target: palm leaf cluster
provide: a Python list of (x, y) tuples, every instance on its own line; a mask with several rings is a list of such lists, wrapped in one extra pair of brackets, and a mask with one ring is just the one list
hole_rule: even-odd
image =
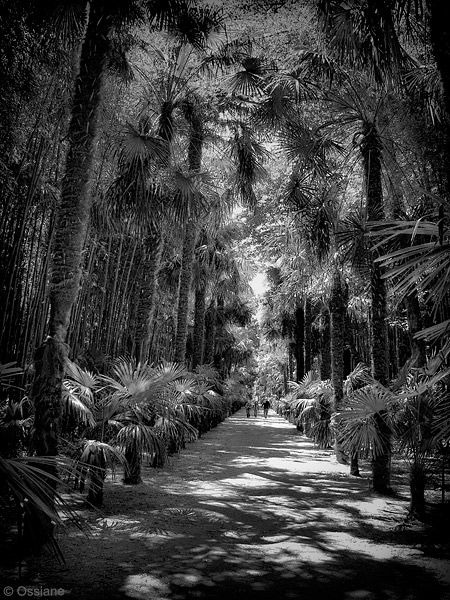
[(331, 427), (331, 417), (333, 406), (333, 389), (329, 382), (320, 380), (311, 370), (299, 383), (289, 382), (289, 393), (280, 399), (277, 405), (277, 410), (287, 418), (294, 422), (299, 430), (309, 437), (321, 448), (328, 448), (332, 445), (334, 437)]

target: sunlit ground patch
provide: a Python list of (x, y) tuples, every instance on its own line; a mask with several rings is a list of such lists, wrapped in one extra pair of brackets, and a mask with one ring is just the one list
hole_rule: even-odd
[(170, 589), (168, 585), (162, 580), (149, 574), (143, 573), (128, 576), (125, 583), (121, 589), (127, 597), (139, 600), (164, 600), (169, 597)]

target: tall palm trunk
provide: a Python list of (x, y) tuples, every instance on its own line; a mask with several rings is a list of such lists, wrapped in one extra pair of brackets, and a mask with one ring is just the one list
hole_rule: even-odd
[(197, 232), (195, 223), (191, 220), (186, 223), (184, 237), (182, 260), (179, 282), (177, 310), (177, 327), (176, 332), (174, 362), (184, 363), (185, 359), (188, 328), (189, 298), (193, 272), (193, 265)]
[(408, 330), (410, 341), (412, 361), (414, 366), (419, 368), (424, 366), (426, 362), (426, 346), (424, 340), (414, 338), (414, 335), (419, 331), (423, 329), (423, 324), (420, 307), (417, 291), (413, 290), (405, 299), (407, 310)]
[[(190, 200), (193, 204), (190, 211), (191, 215), (185, 225), (182, 261), (179, 282), (177, 312), (177, 331), (176, 335), (174, 361), (182, 363), (185, 361), (188, 328), (189, 296), (192, 279), (195, 248), (198, 230), (198, 216), (194, 216), (196, 210), (195, 203), (196, 199), (194, 195)], [(196, 107), (195, 102), (186, 101), (184, 108), (185, 115), (189, 122), (190, 132), (188, 155), (189, 169), (191, 173), (199, 173), (201, 166), (203, 142), (204, 138), (203, 125), (200, 114)]]
[(203, 364), (203, 363), (205, 328), (206, 302), (206, 289), (205, 282), (199, 282), (195, 294), (194, 323), (193, 346), (193, 368), (199, 365)]
[[(344, 338), (345, 314), (347, 309), (348, 295), (342, 280), (339, 269), (335, 268), (329, 305), (330, 319), (331, 347), (331, 376), (334, 392), (334, 411), (339, 411), (342, 405), (343, 397), (343, 382), (344, 362), (343, 358), (344, 348)], [(337, 461), (342, 464), (348, 464), (348, 458), (342, 450), (339, 438), (338, 428), (335, 433), (335, 453)]]
[(136, 350), (136, 358), (139, 363), (148, 360), (149, 356), (150, 345), (153, 328), (153, 320), (155, 305), (155, 299), (157, 287), (157, 280), (158, 270), (160, 266), (163, 246), (160, 235), (156, 234), (147, 237), (145, 244), (146, 245), (145, 252), (144, 267), (142, 273), (142, 277), (136, 317), (136, 332), (135, 336)]
[[(371, 272), (372, 325), (373, 342), (371, 350), (372, 374), (381, 384), (386, 385), (389, 377), (388, 362), (387, 304), (386, 282), (382, 279), (382, 272), (380, 266), (373, 261), (377, 255), (372, 251)], [(364, 140), (361, 146), (365, 181), (367, 220), (372, 221), (382, 220), (384, 216), (383, 194), (382, 190), (381, 143), (375, 123), (366, 123), (363, 131)]]
[[(372, 329), (371, 350), (371, 365), (373, 377), (383, 385), (387, 385), (389, 377), (388, 331), (387, 326), (387, 292), (385, 282), (382, 278), (382, 272), (380, 266), (374, 261), (376, 254), (372, 251), (371, 272), (371, 281), (372, 316), (371, 325)], [(375, 123), (365, 123), (363, 133), (363, 141), (361, 145), (365, 182), (367, 217), (369, 221), (383, 220), (384, 216), (383, 195), (382, 191), (381, 142)], [(372, 459), (373, 483), (373, 490), (380, 493), (390, 493), (390, 471), (391, 437), (384, 418), (384, 412), (376, 415), (375, 423), (380, 435), (383, 439), (383, 452)]]
[(303, 305), (298, 304), (295, 313), (295, 350), (297, 371), (296, 372), (296, 381), (300, 382), (303, 378), (305, 374), (305, 360), (304, 356), (305, 334), (305, 313)]
[(51, 267), (49, 337), (37, 351), (35, 357), (35, 377), (32, 389), (32, 395), (35, 406), (35, 419), (33, 436), (34, 450), (39, 455), (56, 455), (58, 451), (58, 435), (61, 410), (61, 391), (65, 359), (69, 350), (65, 344), (72, 309), (80, 287), (82, 255), (87, 229), (91, 204), (90, 192), (96, 143), (98, 135), (99, 110), (101, 105), (106, 56), (108, 52), (108, 34), (111, 26), (102, 2), (91, 2), (89, 20), (81, 51), (79, 73), (76, 77), (71, 119), (68, 135), (68, 152), (66, 160), (65, 174), (62, 184), (61, 202), (57, 213), (53, 243), (53, 262)]
[(322, 311), (322, 324), (320, 336), (320, 352), (321, 356), (320, 367), (320, 376), (323, 381), (331, 378), (331, 351), (330, 328), (330, 314), (327, 306)]
[(450, 126), (449, 122), (450, 114), (450, 73), (448, 67), (450, 59), (450, 26), (448, 16), (448, 4), (439, 0), (427, 0), (428, 9), (430, 18), (430, 40), (436, 64), (440, 74), (444, 95), (445, 110), (447, 114), (445, 119), (443, 119), (445, 135), (445, 143), (444, 148), (445, 156), (443, 168), (444, 176), (446, 177), (447, 195), (450, 193), (450, 177), (449, 173), (450, 153)]
[(305, 371), (308, 372), (312, 369), (312, 306), (310, 298), (307, 297), (305, 300)]
[(216, 318), (217, 311), (214, 299), (206, 311), (205, 320), (205, 330), (204, 345), (203, 360), (204, 364), (211, 364), (214, 359), (215, 338)]

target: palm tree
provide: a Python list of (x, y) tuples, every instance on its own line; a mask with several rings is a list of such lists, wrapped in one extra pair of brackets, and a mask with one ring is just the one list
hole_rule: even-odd
[[(174, 360), (182, 364), (185, 359), (187, 335), (187, 323), (189, 304), (189, 295), (192, 279), (195, 247), (198, 233), (197, 223), (199, 216), (199, 195), (194, 190), (194, 195), (188, 199), (191, 204), (189, 217), (184, 226), (184, 235), (177, 308), (177, 323)], [(195, 176), (200, 174), (204, 136), (203, 116), (198, 98), (192, 98), (184, 104), (184, 111), (190, 127), (189, 136), (188, 163), (190, 174)]]
[(341, 410), (336, 413), (333, 418), (339, 429), (342, 448), (352, 454), (356, 451), (361, 455), (370, 456), (372, 469), (372, 483), (374, 491), (385, 494), (392, 494), (390, 483), (390, 468), (391, 442), (393, 427), (391, 417), (390, 408), (395, 398), (391, 391), (372, 379), (371, 383), (347, 395)]
[[(174, 0), (161, 5), (144, 5), (131, 1), (124, 4), (107, 6), (99, 0), (90, 3), (85, 15), (87, 22), (80, 53), (72, 105), (72, 114), (68, 134), (68, 148), (60, 202), (54, 229), (50, 290), (49, 336), (35, 354), (35, 376), (31, 393), (35, 406), (35, 419), (33, 436), (35, 452), (39, 455), (56, 455), (58, 451), (58, 440), (61, 388), (64, 371), (64, 360), (67, 355), (66, 339), (72, 309), (79, 290), (81, 274), (82, 251), (85, 242), (92, 200), (91, 185), (100, 111), (103, 100), (104, 83), (111, 42), (111, 34), (132, 21), (136, 23), (146, 21), (160, 28), (180, 24), (180, 20), (190, 15), (185, 4)], [(198, 28), (192, 27), (191, 33), (197, 44), (203, 43), (204, 37)], [(189, 22), (192, 26), (196, 21), (190, 18)]]

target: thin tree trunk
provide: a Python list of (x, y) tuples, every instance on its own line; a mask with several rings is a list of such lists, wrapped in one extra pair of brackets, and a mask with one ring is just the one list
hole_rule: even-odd
[(205, 317), (205, 329), (204, 352), (203, 356), (204, 364), (212, 364), (214, 359), (215, 336), (216, 316), (216, 305), (214, 301), (212, 301), (211, 306), (207, 309)]
[[(343, 399), (343, 382), (344, 362), (343, 358), (344, 350), (345, 322), (345, 316), (347, 309), (348, 297), (348, 293), (343, 283), (339, 269), (336, 268), (333, 275), (333, 282), (329, 304), (330, 320), (331, 344), (331, 376), (334, 392), (334, 402), (333, 411), (339, 411), (341, 407)], [(335, 429), (335, 453), (337, 461), (342, 464), (348, 464), (348, 456), (343, 452), (339, 438), (339, 428)]]
[[(177, 311), (177, 329), (175, 347), (174, 361), (181, 363), (185, 361), (188, 330), (187, 325), (188, 321), (189, 297), (192, 279), (195, 248), (198, 230), (198, 215), (195, 215), (197, 197), (193, 196), (190, 200), (192, 204), (190, 212), (192, 216), (185, 225), (182, 261), (179, 284)], [(186, 101), (183, 108), (185, 115), (190, 125), (190, 133), (188, 153), (188, 161), (191, 174), (198, 173), (201, 167), (203, 142), (204, 137), (202, 120), (194, 97), (194, 101)]]
[(344, 363), (343, 356), (344, 352), (345, 320), (345, 315), (347, 308), (347, 302), (348, 294), (342, 281), (340, 272), (336, 269), (333, 275), (333, 283), (329, 305), (331, 342), (331, 375), (334, 391), (334, 410), (339, 410), (343, 399), (343, 381)]
[(296, 381), (299, 382), (304, 378), (305, 372), (304, 347), (305, 343), (305, 314), (303, 306), (298, 305), (295, 312), (295, 351), (297, 371), (296, 372)]
[[(371, 351), (372, 375), (383, 385), (387, 385), (389, 377), (389, 363), (387, 321), (387, 294), (385, 282), (382, 278), (382, 269), (374, 260), (378, 255), (372, 251), (371, 273), (372, 324), (373, 340)], [(367, 202), (367, 218), (370, 222), (384, 219), (384, 214), (381, 171), (381, 146), (377, 129), (375, 124), (365, 124), (364, 141), (361, 146), (364, 170), (365, 187)]]
[(289, 341), (288, 346), (288, 377), (289, 381), (293, 381), (294, 372), (295, 352), (295, 345), (296, 344), (291, 341)]
[(411, 464), (410, 477), (410, 491), (411, 495), (410, 506), (410, 514), (421, 520), (424, 518), (426, 505), (425, 500), (426, 474), (422, 464)]
[[(371, 368), (373, 377), (383, 385), (387, 385), (389, 377), (389, 359), (387, 317), (387, 292), (385, 282), (382, 278), (382, 270), (378, 263), (374, 262), (377, 254), (372, 251), (371, 274), (370, 286), (372, 303), (371, 338)], [(380, 138), (375, 123), (365, 123), (364, 137), (361, 149), (363, 159), (365, 186), (367, 201), (367, 217), (370, 222), (384, 219), (384, 212), (381, 173), (381, 147)], [(374, 491), (381, 493), (390, 493), (390, 475), (391, 435), (382, 413), (376, 413), (375, 418), (375, 425), (384, 442), (384, 451), (372, 459), (373, 483)]]
[(144, 266), (140, 288), (140, 294), (138, 308), (136, 316), (136, 357), (138, 362), (143, 362), (149, 360), (149, 353), (151, 337), (153, 329), (153, 318), (155, 306), (155, 299), (157, 287), (157, 276), (161, 261), (163, 243), (159, 235), (147, 236), (146, 243)]
[(331, 347), (330, 324), (330, 314), (328, 308), (324, 308), (322, 312), (322, 318), (323, 324), (321, 328), (320, 343), (321, 358), (320, 365), (320, 376), (322, 380), (326, 380), (331, 379)]
[(443, 128), (445, 133), (444, 150), (445, 156), (442, 167), (442, 173), (444, 177), (448, 195), (450, 188), (450, 177), (449, 173), (450, 153), (450, 75), (448, 67), (450, 59), (450, 28), (448, 8), (448, 3), (437, 0), (427, 0), (428, 9), (430, 18), (430, 39), (436, 64), (440, 74), (444, 95), (444, 100), (446, 112), (446, 118), (443, 119)]
[(105, 335), (104, 352), (113, 355), (112, 343), (116, 335), (115, 323), (116, 319), (116, 299), (118, 295), (118, 288), (119, 274), (121, 271), (121, 266), (124, 242), (125, 237), (122, 232), (120, 235), (120, 241), (116, 256), (114, 257), (115, 267), (113, 286), (108, 297), (107, 308), (108, 306), (108, 317), (104, 325)]
[(386, 415), (386, 411), (381, 411), (375, 414), (375, 425), (381, 440), (382, 440), (383, 450), (373, 457), (371, 461), (373, 481), (373, 488), (375, 492), (388, 495), (392, 494), (392, 490), (390, 482), (391, 438), (391, 431), (385, 420)]
[(188, 331), (189, 296), (192, 279), (194, 256), (197, 233), (196, 227), (194, 222), (191, 221), (186, 224), (183, 248), (182, 262), (180, 275), (178, 296), (177, 313), (177, 322), (174, 361), (180, 363), (184, 363), (186, 354), (186, 346)]
[(196, 290), (195, 295), (194, 323), (193, 346), (193, 369), (199, 365), (203, 364), (204, 341), (205, 329), (206, 299), (206, 288), (204, 283), (200, 283)]
[(312, 368), (312, 307), (310, 298), (306, 297), (305, 302), (305, 372), (308, 373)]
[(418, 296), (416, 290), (406, 297), (405, 301), (407, 309), (408, 331), (411, 350), (411, 354), (415, 367), (423, 367), (426, 363), (426, 345), (424, 340), (414, 338), (415, 334), (423, 329), (423, 324), (420, 307)]
[(127, 461), (125, 465), (124, 480), (123, 479), (124, 484), (131, 485), (137, 485), (142, 483), (142, 459), (140, 453), (135, 450), (132, 446), (125, 451), (125, 457)]

